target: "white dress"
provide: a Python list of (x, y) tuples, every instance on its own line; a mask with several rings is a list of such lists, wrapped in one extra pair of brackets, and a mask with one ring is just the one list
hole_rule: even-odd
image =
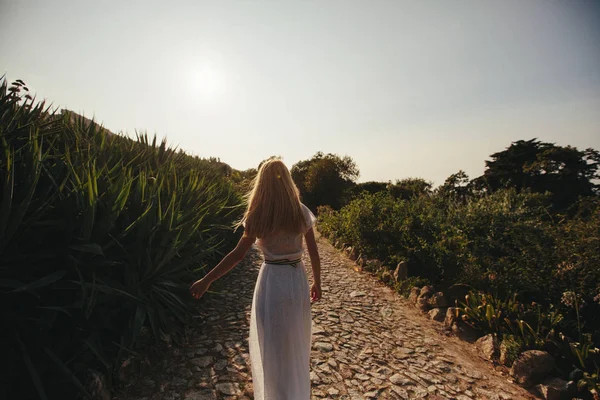
[[(252, 376), (255, 400), (310, 400), (310, 381), (311, 319), (310, 290), (304, 263), (300, 262), (294, 266), (289, 264), (283, 265), (263, 263), (260, 268), (253, 296), (249, 336), (249, 349), (252, 371)], [(265, 260), (300, 259), (303, 253), (303, 233), (297, 234), (281, 234), (266, 238), (257, 239), (256, 244), (265, 256)], [(308, 229), (314, 225), (316, 218), (306, 206), (302, 205)]]

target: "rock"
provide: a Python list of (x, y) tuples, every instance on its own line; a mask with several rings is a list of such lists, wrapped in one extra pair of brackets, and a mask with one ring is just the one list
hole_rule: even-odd
[(216, 370), (223, 370), (228, 364), (228, 360), (226, 359), (221, 359), (217, 361), (216, 361), (213, 367)]
[(367, 264), (365, 259), (361, 256), (359, 256), (356, 262), (360, 267), (364, 268), (366, 265)]
[(350, 295), (351, 298), (357, 297), (361, 297), (366, 296), (366, 294), (365, 292), (356, 290), (356, 291), (351, 292)]
[(416, 306), (419, 310), (423, 312), (427, 312), (431, 307), (430, 307), (428, 299), (423, 297), (419, 297), (417, 300)]
[(195, 365), (199, 367), (204, 368), (208, 366), (212, 363), (214, 357), (210, 356), (202, 356), (204, 357), (200, 357), (192, 359), (191, 362)]
[(394, 374), (389, 378), (391, 382), (395, 385), (401, 386), (409, 384), (411, 381), (410, 382), (407, 378), (400, 374)]
[(482, 337), (478, 339), (475, 343), (476, 346), (479, 350), (481, 354), (485, 359), (489, 360), (493, 360), (497, 356), (498, 350), (498, 341), (496, 336), (492, 334), (487, 335)]
[(389, 270), (385, 270), (382, 274), (381, 279), (385, 284), (389, 284), (393, 282), (393, 278), (392, 275)]
[(218, 391), (224, 394), (233, 396), (239, 394), (240, 391), (238, 383), (226, 382), (222, 382), (224, 383), (217, 383), (215, 386)]
[(577, 394), (572, 392), (573, 388), (569, 387), (569, 383), (559, 378), (553, 377), (555, 378), (550, 378), (535, 387), (545, 400), (559, 400), (567, 398), (572, 398), (572, 396)]
[(396, 282), (398, 282), (406, 279), (408, 275), (408, 263), (405, 261), (401, 261), (403, 262), (398, 263), (396, 268), (394, 271), (393, 276)]
[(446, 311), (446, 313), (444, 321), (444, 327), (447, 329), (451, 329), (457, 319), (458, 309), (455, 307), (449, 307)]
[(420, 290), (418, 287), (413, 287), (408, 298), (409, 302), (410, 302), (413, 304), (415, 304), (419, 296)]
[(447, 302), (446, 298), (442, 292), (438, 292), (436, 293), (435, 293), (430, 297), (429, 302), (432, 308), (443, 308), (448, 306), (448, 302)]
[(431, 286), (424, 286), (420, 291), (419, 297), (423, 297), (427, 298), (431, 297), (434, 293), (434, 288)]
[(322, 352), (329, 352), (333, 350), (333, 346), (331, 343), (321, 342), (315, 342), (313, 348)]
[(532, 384), (544, 378), (554, 367), (554, 359), (546, 352), (538, 350), (530, 350), (522, 353), (514, 362), (510, 371), (510, 375), (520, 384), (527, 386)]
[(431, 319), (438, 322), (443, 322), (446, 314), (446, 309), (442, 308), (435, 308), (429, 311), (429, 315), (430, 319)]
[(349, 257), (352, 261), (356, 261), (358, 258), (358, 250), (356, 248), (352, 247), (350, 252)]

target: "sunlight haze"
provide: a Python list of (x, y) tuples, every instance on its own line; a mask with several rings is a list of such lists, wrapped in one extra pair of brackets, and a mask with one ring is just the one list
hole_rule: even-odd
[(281, 155), (288, 166), (313, 156), (317, 151), (352, 156), (361, 171), (359, 182), (421, 177), (437, 185), (462, 168), (473, 178), (483, 173), (484, 161), (516, 140), (536, 138), (562, 145), (600, 149), (600, 2), (592, 0), (460, 1), (258, 1), (20, 1), (0, 0), (0, 75), (24, 80), (39, 98), (96, 119), (111, 131), (134, 136), (137, 130), (167, 138), (170, 144), (202, 157), (217, 157), (237, 169), (253, 168), (270, 155)]

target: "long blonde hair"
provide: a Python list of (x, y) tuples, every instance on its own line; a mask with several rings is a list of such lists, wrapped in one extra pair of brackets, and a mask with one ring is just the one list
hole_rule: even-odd
[(292, 178), (288, 169), (280, 159), (269, 159), (261, 164), (253, 183), (253, 189), (246, 195), (247, 203), (247, 208), (239, 225), (244, 225), (246, 235), (252, 237), (263, 238), (280, 231), (294, 233), (304, 232), (306, 224), (299, 196), (299, 192)]

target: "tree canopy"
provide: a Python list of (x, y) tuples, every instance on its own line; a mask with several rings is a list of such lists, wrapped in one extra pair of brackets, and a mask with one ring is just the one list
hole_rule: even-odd
[(598, 171), (600, 160), (600, 153), (592, 148), (581, 151), (574, 147), (569, 146), (563, 147), (551, 143), (541, 142), (535, 139), (525, 141), (521, 140), (513, 143), (505, 150), (491, 155), (492, 161), (486, 161), (486, 168), (483, 177), (488, 190), (493, 192), (502, 188), (513, 187), (519, 191), (527, 190), (539, 193), (549, 192), (552, 202), (557, 209), (563, 209), (574, 203), (580, 196), (590, 196), (598, 193), (598, 185), (593, 182), (600, 178)]
[(345, 204), (345, 199), (350, 195), (350, 191), (359, 175), (358, 167), (352, 158), (348, 156), (341, 157), (335, 154), (318, 152), (311, 159), (301, 161), (293, 165), (291, 169), (292, 177), (299, 189), (303, 202), (310, 208), (314, 210), (321, 205), (328, 205), (335, 209), (338, 209)]

